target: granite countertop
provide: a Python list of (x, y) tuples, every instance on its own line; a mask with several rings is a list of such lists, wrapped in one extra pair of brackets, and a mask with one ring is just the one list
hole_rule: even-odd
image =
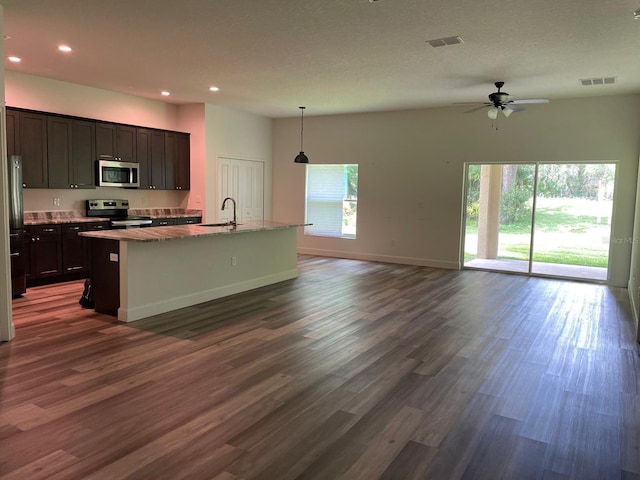
[(34, 211), (24, 212), (24, 226), (54, 224), (77, 223), (82, 223), (107, 222), (111, 220), (109, 218), (97, 217), (87, 217), (85, 211), (71, 211), (60, 210), (56, 211)]
[[(57, 210), (53, 211), (28, 211), (24, 212), (24, 226), (54, 224), (77, 223), (85, 223), (110, 221), (110, 218), (102, 217), (87, 217), (85, 211), (65, 210)], [(202, 217), (202, 210), (174, 208), (146, 208), (144, 209), (129, 209), (129, 215), (144, 216), (148, 216), (151, 218), (171, 218), (194, 217)]]
[(270, 221), (255, 221), (251, 222), (244, 222), (234, 227), (228, 226), (223, 226), (215, 227), (198, 224), (194, 225), (185, 225), (144, 228), (112, 230), (93, 232), (81, 232), (79, 235), (90, 238), (94, 238), (123, 241), (152, 242), (185, 238), (209, 236), (244, 233), (249, 232), (264, 231), (298, 227), (308, 225), (303, 223), (285, 223)]
[(131, 208), (129, 211), (129, 215), (144, 216), (148, 216), (152, 218), (172, 218), (195, 217), (202, 217), (202, 211), (193, 209), (171, 208)]

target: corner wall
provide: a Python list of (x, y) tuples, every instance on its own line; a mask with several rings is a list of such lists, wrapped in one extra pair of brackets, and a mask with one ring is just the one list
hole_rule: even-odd
[(640, 189), (640, 174), (638, 178), (635, 211), (635, 216), (633, 234), (630, 241), (632, 247), (630, 275), (628, 285), (628, 292), (635, 322), (636, 336), (639, 343), (640, 341), (640, 277)]
[[(0, 341), (9, 341), (15, 336), (15, 330), (12, 320), (11, 297), (11, 285), (9, 233), (9, 215), (8, 168), (6, 150), (6, 131), (4, 109), (4, 101), (5, 91), (3, 87), (0, 91), (0, 112), (1, 116), (0, 123), (0, 199), (2, 199), (0, 225), (0, 274), (2, 281), (1, 283), (7, 287), (0, 290)], [(4, 59), (3, 22), (3, 9), (0, 5), (0, 56)], [(0, 64), (0, 82), (4, 83), (4, 64)]]
[[(304, 236), (301, 230), (298, 234), (299, 251), (337, 256), (459, 269), (463, 192), (464, 162), (550, 162), (617, 161), (618, 165), (616, 192), (616, 207), (614, 211), (609, 284), (626, 288), (629, 277), (632, 244), (618, 241), (632, 236), (640, 144), (640, 94), (551, 101), (549, 105), (532, 105), (508, 118), (499, 117), (499, 130), (491, 129), (491, 122), (483, 112), (464, 114), (464, 107), (314, 117), (305, 115), (304, 148), (312, 163), (359, 163), (359, 181), (357, 240)], [(292, 162), (299, 149), (300, 122), (298, 118), (274, 120), (273, 215), (278, 220), (299, 222), (304, 219), (305, 167)]]

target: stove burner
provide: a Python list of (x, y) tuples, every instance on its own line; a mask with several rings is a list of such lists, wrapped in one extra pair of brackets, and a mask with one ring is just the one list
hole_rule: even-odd
[(128, 200), (87, 200), (87, 217), (104, 217), (110, 219), (112, 228), (136, 228), (146, 226), (150, 226), (152, 223), (151, 217), (145, 216), (128, 216), (128, 210), (129, 204)]

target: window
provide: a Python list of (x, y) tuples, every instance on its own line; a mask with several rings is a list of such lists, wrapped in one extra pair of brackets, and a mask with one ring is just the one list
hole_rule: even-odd
[(356, 225), (358, 174), (358, 165), (328, 164), (308, 164), (306, 168), (306, 202), (305, 223), (310, 223), (314, 225), (306, 226), (304, 231), (306, 235), (326, 236), (356, 239)]

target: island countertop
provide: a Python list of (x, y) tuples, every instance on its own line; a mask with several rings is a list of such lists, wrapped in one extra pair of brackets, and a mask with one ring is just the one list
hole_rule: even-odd
[(259, 221), (243, 222), (235, 226), (207, 226), (203, 224), (197, 224), (142, 228), (107, 230), (87, 232), (80, 232), (79, 235), (84, 237), (111, 240), (139, 242), (154, 242), (184, 238), (234, 234), (250, 232), (274, 230), (298, 227), (308, 225), (304, 223), (285, 223), (265, 220)]

